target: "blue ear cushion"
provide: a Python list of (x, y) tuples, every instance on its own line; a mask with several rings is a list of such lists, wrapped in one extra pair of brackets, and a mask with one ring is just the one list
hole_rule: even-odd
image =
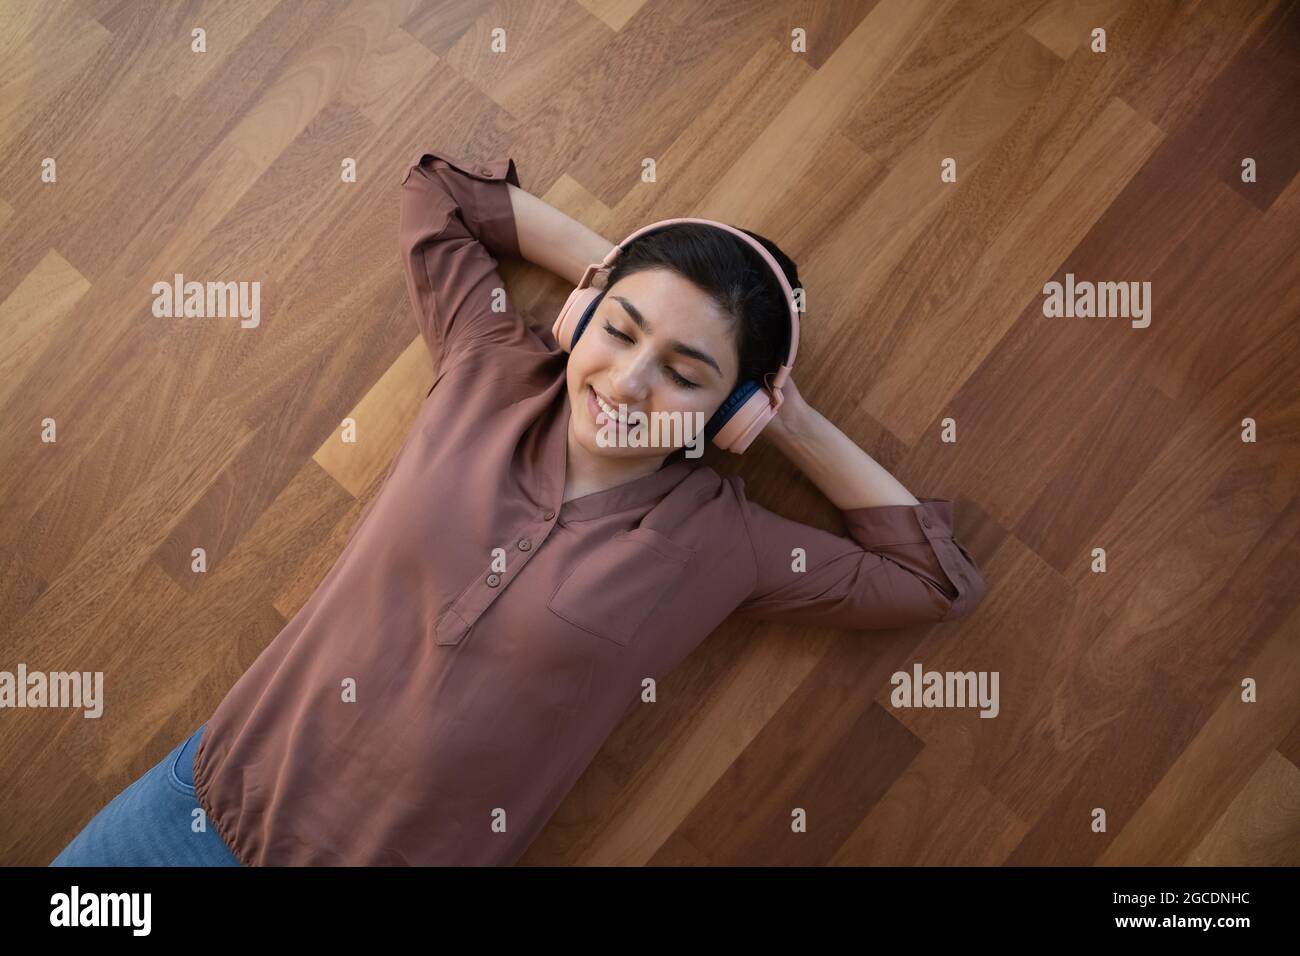
[(577, 344), (577, 342), (604, 295), (606, 290), (602, 290), (591, 302), (584, 311), (576, 327), (570, 349)]
[(761, 388), (759, 382), (751, 379), (741, 383), (722, 404), (706, 424), (705, 433), (706, 439), (711, 440), (741, 406), (756, 392)]

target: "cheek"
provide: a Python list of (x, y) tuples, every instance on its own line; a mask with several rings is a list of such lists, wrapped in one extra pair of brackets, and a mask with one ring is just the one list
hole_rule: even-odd
[(683, 395), (678, 389), (668, 389), (672, 393), (667, 398), (663, 406), (671, 410), (693, 415), (698, 412), (702, 414), (705, 421), (709, 419), (723, 401), (725, 396), (714, 398), (712, 390), (706, 395), (700, 395), (698, 391), (694, 391), (687, 395)]
[(570, 363), (576, 363), (577, 367), (585, 370), (606, 364), (607, 358), (607, 350), (594, 329), (589, 327), (579, 340), (571, 355)]
[(596, 350), (588, 346), (584, 346), (585, 335), (571, 354), (567, 363), (567, 374), (569, 383), (575, 387), (581, 387), (585, 384), (597, 362), (594, 354)]

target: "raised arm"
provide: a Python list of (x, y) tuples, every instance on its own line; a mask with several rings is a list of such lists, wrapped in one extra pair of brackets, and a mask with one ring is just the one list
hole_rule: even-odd
[(497, 266), (500, 259), (521, 257), (508, 187), (518, 181), (513, 159), (503, 158), (485, 162), (466, 162), (448, 154), (425, 151), (404, 172), (400, 195), (399, 244), (409, 293), (417, 323), (435, 362), (445, 369), (469, 355), (477, 346), (539, 348), (527, 326), (507, 297)]
[(509, 186), (509, 195), (517, 227), (519, 248), (523, 258), (558, 275), (576, 287), (588, 265), (602, 261), (614, 244), (575, 219), (536, 196), (514, 185)]
[(781, 516), (744, 497), (742, 479), (733, 478), (752, 547), (755, 582), (748, 597), (736, 608), (738, 615), (766, 620), (858, 630), (888, 629), (950, 620), (968, 615), (982, 599), (986, 585), (975, 561), (951, 532), (951, 500), (926, 498), (914, 506), (889, 505), (843, 511), (849, 537), (841, 536)]
[(806, 401), (796, 387), (792, 377), (783, 389), (784, 401), (777, 415), (762, 432), (763, 436), (776, 445), (789, 460), (804, 473), (835, 506), (842, 510), (888, 505), (916, 505), (919, 501), (885, 469)]
[(790, 383), (780, 414), (763, 431), (843, 513), (849, 537), (841, 536), (782, 517), (744, 498), (742, 482), (737, 489), (753, 552), (756, 584), (737, 610), (740, 615), (794, 623), (811, 623), (850, 629), (879, 629), (950, 620), (967, 615), (982, 601), (987, 585), (972, 556), (954, 536), (950, 499), (916, 498), (844, 434), (808, 405)]

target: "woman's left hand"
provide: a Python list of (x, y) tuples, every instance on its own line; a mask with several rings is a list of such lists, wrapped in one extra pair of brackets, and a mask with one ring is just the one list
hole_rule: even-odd
[(793, 428), (797, 428), (811, 406), (805, 401), (794, 382), (793, 376), (789, 376), (782, 388), (782, 404), (774, 417), (766, 426), (765, 431), (772, 431), (777, 436), (788, 435)]

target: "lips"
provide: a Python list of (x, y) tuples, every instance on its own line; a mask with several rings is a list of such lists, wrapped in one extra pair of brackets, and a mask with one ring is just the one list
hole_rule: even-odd
[(596, 402), (594, 391), (590, 385), (585, 389), (586, 399), (586, 406), (590, 415), (597, 425), (603, 425), (606, 417), (603, 411)]
[[(600, 406), (596, 399), (597, 394), (592, 386), (588, 385), (586, 390), (587, 400), (587, 407), (593, 419), (598, 425), (603, 424), (609, 420), (616, 422), (618, 421), (617, 417), (608, 415)], [(617, 408), (614, 404), (601, 396), (601, 400), (606, 402), (612, 407)], [(630, 416), (630, 412), (626, 413)]]

